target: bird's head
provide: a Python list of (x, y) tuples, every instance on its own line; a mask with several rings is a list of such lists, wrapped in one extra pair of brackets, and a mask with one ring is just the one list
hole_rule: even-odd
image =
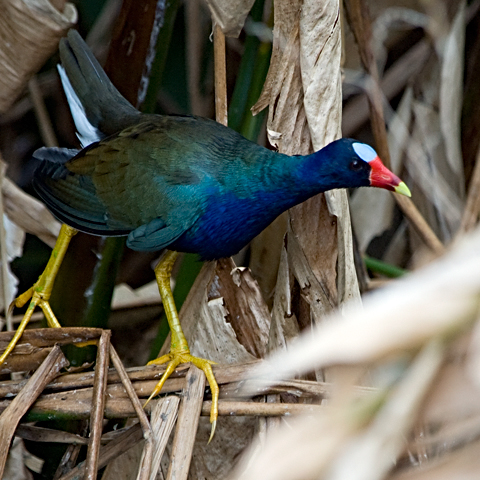
[(352, 139), (345, 138), (334, 141), (315, 154), (318, 160), (321, 160), (323, 173), (327, 173), (334, 185), (329, 188), (347, 188), (365, 186), (369, 186), (381, 188), (396, 192), (410, 197), (411, 193), (406, 184), (388, 169), (383, 164), (375, 150), (367, 144)]

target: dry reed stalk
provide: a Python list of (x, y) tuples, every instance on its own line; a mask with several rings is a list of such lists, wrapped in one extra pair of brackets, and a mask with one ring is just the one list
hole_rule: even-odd
[[(129, 380), (134, 382), (135, 395), (142, 397), (148, 397), (153, 389), (149, 388), (162, 377), (166, 367), (162, 364), (142, 367), (136, 367), (128, 369)], [(68, 390), (79, 389), (93, 386), (94, 371), (66, 374), (49, 384), (48, 388), (49, 392), (62, 392)], [(218, 383), (223, 384), (239, 382), (252, 372), (257, 362), (250, 362), (245, 364), (229, 365), (217, 365), (213, 366)], [(178, 392), (183, 389), (186, 373), (190, 366), (181, 364), (166, 382), (162, 393)], [(0, 399), (18, 394), (23, 386), (23, 382), (5, 381), (0, 383)], [(108, 373), (109, 388), (118, 390), (123, 398), (127, 396), (124, 386), (120, 386), (121, 378), (117, 372), (111, 369)], [(228, 395), (234, 395), (236, 387), (228, 389)], [(302, 385), (294, 383), (292, 389), (302, 389)], [(65, 327), (64, 332), (70, 329)], [(56, 342), (53, 338), (52, 343)]]
[(109, 360), (109, 351), (111, 331), (103, 331), (98, 343), (95, 373), (92, 397), (92, 408), (90, 418), (90, 436), (87, 453), (86, 464), (86, 471), (85, 480), (95, 480), (97, 475), (98, 463), (98, 457), (103, 427), (103, 416), (107, 383), (107, 376)]
[(138, 417), (142, 430), (145, 442), (145, 445), (139, 470), (138, 480), (148, 479), (152, 466), (154, 441), (151, 428), (144, 410), (136, 394), (120, 359), (112, 345), (110, 348), (110, 354), (112, 362), (115, 367)]
[(167, 480), (186, 480), (188, 475), (200, 414), (202, 408), (203, 396), (205, 388), (205, 375), (196, 367), (192, 365), (189, 370), (186, 377), (186, 384), (178, 415), (177, 427), (175, 433), (167, 476)]
[(155, 406), (152, 410), (151, 419), (151, 424), (155, 440), (155, 448), (151, 471), (150, 480), (156, 480), (160, 467), (160, 463), (169, 439), (171, 433), (176, 422), (180, 400), (178, 396), (170, 396), (155, 402)]
[[(2, 192), (0, 192), (0, 247), (1, 267), (2, 289), (4, 310), (5, 312), (6, 327), (8, 331), (13, 331), (12, 312), (9, 306), (10, 301), (9, 296), (9, 284), (10, 280), (9, 275), (7, 244), (6, 233), (4, 221), (4, 205)], [(6, 164), (2, 161), (0, 164), (0, 185), (3, 185), (6, 169)]]
[(29, 380), (25, 386), (5, 410), (0, 417), (0, 476), (2, 478), (9, 449), (10, 443), (13, 437), (17, 425), (45, 387), (68, 363), (59, 346), (55, 346), (46, 359)]
[(214, 28), (214, 58), (215, 80), (215, 103), (216, 121), (226, 126), (228, 122), (227, 95), (226, 80), (226, 65), (225, 42), (225, 37), (219, 25), (215, 23)]
[[(125, 372), (129, 379), (120, 379), (118, 373), (111, 369), (107, 376), (108, 385), (107, 390), (107, 395), (111, 402), (122, 400), (128, 405), (127, 396), (134, 405), (129, 407), (128, 412), (136, 413), (139, 417), (143, 416), (143, 411), (137, 397), (147, 398), (155, 385), (165, 370), (164, 366), (134, 367)], [(39, 399), (31, 412), (40, 413), (57, 396), (64, 398), (62, 411), (68, 415), (70, 403), (74, 405), (91, 395), (95, 372), (84, 372), (63, 375), (46, 386), (46, 392)], [(278, 381), (273, 385), (266, 388), (262, 382), (257, 383), (253, 381), (249, 382), (249, 392), (252, 396), (276, 394), (287, 394), (299, 398), (314, 398), (321, 399), (330, 396), (333, 386), (325, 382), (292, 379)], [(244, 379), (252, 375), (261, 362), (250, 362), (246, 364), (228, 365), (214, 365), (213, 370), (220, 387), (220, 398), (228, 400), (241, 398), (243, 394)], [(185, 382), (185, 375), (188, 370), (189, 366), (185, 365), (178, 368), (172, 377), (167, 380), (161, 393), (178, 393), (183, 390)], [(19, 393), (26, 383), (22, 381), (5, 381), (0, 383), (0, 398), (7, 399), (1, 403), (4, 407), (10, 403), (10, 399)], [(358, 387), (359, 394), (368, 393), (373, 390), (368, 387)], [(83, 407), (79, 407), (70, 411), (71, 414), (82, 412)], [(119, 362), (118, 356), (114, 362)]]
[[(67, 474), (74, 469), (81, 451), (81, 444), (76, 443), (68, 445), (56, 470), (54, 475), (53, 480), (59, 480), (63, 476)], [(82, 427), (86, 435), (87, 426), (87, 422), (85, 421)], [(88, 446), (88, 440), (89, 439), (85, 438), (86, 443)]]
[[(219, 401), (219, 416), (255, 416), (272, 418), (273, 417), (289, 416), (303, 414), (317, 413), (325, 408), (321, 405), (309, 404), (297, 404), (281, 403), (280, 398), (276, 403), (270, 402), (250, 402), (228, 401)], [(201, 416), (206, 416), (210, 415), (211, 401), (203, 401)], [(270, 394), (267, 399), (274, 396)]]
[[(102, 333), (102, 329), (81, 327), (69, 327), (71, 328), (39, 329), (26, 330), (12, 353), (0, 368), (0, 373), (9, 373), (17, 371), (26, 371), (33, 370), (38, 367), (48, 354), (48, 349), (57, 344), (63, 345), (88, 342), (97, 340)], [(0, 351), (4, 351), (14, 334), (14, 332), (2, 332), (0, 335)]]
[(186, 47), (187, 59), (186, 63), (187, 69), (189, 99), (191, 107), (191, 112), (193, 115), (208, 116), (208, 104), (201, 91), (201, 64), (203, 40), (204, 30), (201, 22), (203, 6), (199, 0), (190, 0), (185, 5), (186, 37)]
[[(101, 448), (99, 452), (98, 467), (102, 468), (123, 453), (138, 443), (142, 438), (142, 431), (140, 425), (136, 424), (128, 429), (118, 436), (107, 445)], [(69, 472), (60, 478), (59, 480), (71, 480), (83, 478), (85, 471), (85, 462), (82, 462)]]
[[(268, 403), (227, 401), (219, 400), (219, 416), (259, 416), (270, 417), (296, 415), (302, 413), (311, 413), (322, 407), (308, 404)], [(50, 414), (57, 404), (62, 400), (62, 410), (57, 409), (58, 418), (78, 419), (88, 419), (91, 410), (92, 400), (91, 393), (85, 396), (83, 391), (75, 394), (68, 392), (51, 397), (40, 396), (30, 413), (36, 418)], [(107, 403), (105, 418), (112, 419), (124, 419), (134, 417), (136, 413), (128, 399), (124, 398), (111, 398)], [(211, 401), (204, 401), (201, 405), (201, 416), (210, 416)], [(152, 408), (149, 403), (146, 407), (146, 412), (151, 414)], [(358, 394), (363, 396), (364, 392), (358, 388)]]
[(67, 432), (59, 431), (48, 428), (41, 427), (30, 425), (25, 425), (21, 424), (16, 427), (15, 435), (23, 439), (36, 442), (45, 442), (71, 444), (86, 445), (88, 444), (88, 439), (80, 435)]
[(480, 148), (477, 153), (475, 164), (469, 188), (464, 212), (462, 218), (459, 234), (462, 234), (472, 230), (477, 223), (480, 212)]
[(34, 76), (29, 81), (28, 88), (33, 105), (43, 142), (45, 147), (53, 147), (58, 146), (58, 142), (56, 138), (54, 130), (46, 108), (43, 96), (39, 86), (38, 79)]
[[(355, 37), (363, 66), (371, 78), (370, 87), (370, 93), (368, 97), (373, 134), (378, 152), (387, 167), (390, 165), (390, 157), (383, 111), (382, 98), (378, 77), (378, 72), (371, 45), (371, 26), (369, 10), (365, 0), (347, 0), (345, 4), (351, 29)], [(443, 254), (445, 250), (443, 245), (410, 199), (399, 195), (394, 195), (395, 199), (405, 215), (427, 246), (437, 255)]]
[[(69, 418), (86, 419), (90, 416), (94, 397), (93, 388), (95, 372), (66, 374), (48, 385), (47, 389), (59, 391), (57, 393), (42, 395), (31, 409), (31, 414), (37, 416), (54, 411)], [(138, 416), (143, 424), (144, 435), (147, 440), (151, 434), (147, 419), (135, 392), (139, 392), (146, 397), (151, 391), (157, 380), (137, 380), (144, 377), (156, 378), (160, 376), (163, 369), (150, 367), (140, 371), (135, 368), (128, 379), (127, 372), (122, 380), (123, 386), (118, 384), (119, 380), (117, 372), (110, 371), (107, 376), (109, 382), (118, 382), (107, 386), (105, 413), (105, 418), (126, 418)], [(259, 416), (272, 417), (282, 415), (293, 415), (303, 412), (312, 412), (322, 407), (315, 405), (221, 401), (219, 405), (219, 416)], [(301, 398), (314, 398), (321, 399), (329, 396), (333, 386), (323, 383), (299, 380), (282, 381), (268, 389), (253, 386), (251, 391), (258, 395), (286, 393)], [(237, 398), (245, 377), (259, 362), (244, 365), (222, 366), (214, 366), (217, 379), (222, 386), (221, 393), (229, 399)], [(20, 391), (23, 382), (6, 382), (2, 385), (1, 396), (8, 397)], [(168, 381), (165, 390), (179, 392), (185, 384), (185, 378), (173, 378)], [(202, 415), (209, 416), (211, 403), (201, 401)], [(110, 355), (117, 369), (120, 361), (113, 348)], [(358, 396), (373, 390), (368, 388), (358, 388)], [(63, 439), (66, 443), (77, 442), (77, 436)], [(3, 400), (2, 407), (9, 405), (11, 401)], [(132, 377), (137, 379), (132, 387), (130, 383)], [(186, 367), (179, 373), (185, 373)], [(150, 413), (150, 406), (146, 409)], [(139, 389), (138, 384), (143, 385)]]
[[(408, 83), (423, 67), (429, 56), (432, 48), (428, 41), (422, 40), (414, 46), (392, 65), (385, 73), (380, 82), (380, 89), (384, 97), (389, 100), (399, 93)], [(352, 135), (356, 131), (368, 120), (370, 114), (368, 97), (371, 91), (367, 90), (364, 94), (360, 95), (347, 103), (343, 111), (342, 130), (344, 135), (348, 137)]]

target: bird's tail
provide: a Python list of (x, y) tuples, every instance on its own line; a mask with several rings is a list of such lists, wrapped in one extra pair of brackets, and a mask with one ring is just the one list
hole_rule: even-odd
[(103, 136), (111, 135), (125, 128), (131, 124), (132, 118), (136, 118), (141, 113), (124, 98), (111, 82), (87, 45), (78, 33), (73, 29), (68, 32), (67, 37), (62, 39), (59, 46), (62, 65), (59, 68), (61, 79), (83, 147), (98, 140)]

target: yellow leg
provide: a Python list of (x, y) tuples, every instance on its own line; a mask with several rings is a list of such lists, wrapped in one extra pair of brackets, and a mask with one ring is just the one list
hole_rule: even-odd
[(78, 232), (75, 229), (63, 224), (48, 263), (44, 271), (35, 284), (28, 290), (16, 298), (10, 306), (10, 309), (24, 306), (30, 300), (28, 308), (14, 336), (4, 352), (0, 357), (0, 365), (3, 364), (21, 337), (36, 307), (39, 306), (42, 310), (50, 327), (61, 327), (50, 306), (49, 301), (55, 279), (72, 237)]
[(171, 291), (170, 282), (171, 273), (175, 262), (178, 256), (178, 252), (171, 251), (167, 251), (161, 259), (155, 269), (155, 273), (164, 308), (171, 332), (171, 346), (169, 354), (162, 356), (148, 363), (151, 364), (159, 364), (168, 363), (167, 369), (153, 391), (146, 403), (147, 403), (160, 392), (166, 380), (173, 372), (179, 364), (191, 362), (205, 373), (208, 382), (212, 393), (212, 404), (210, 416), (210, 421), (212, 425), (210, 441), (214, 435), (218, 413), (218, 404), (219, 388), (212, 371), (211, 364), (216, 363), (211, 361), (192, 356), (188, 344), (181, 327), (173, 296)]

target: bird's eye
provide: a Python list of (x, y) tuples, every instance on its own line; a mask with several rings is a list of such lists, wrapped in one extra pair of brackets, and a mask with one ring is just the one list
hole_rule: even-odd
[(360, 160), (356, 159), (350, 163), (349, 168), (354, 171), (359, 171), (362, 167), (362, 163)]

